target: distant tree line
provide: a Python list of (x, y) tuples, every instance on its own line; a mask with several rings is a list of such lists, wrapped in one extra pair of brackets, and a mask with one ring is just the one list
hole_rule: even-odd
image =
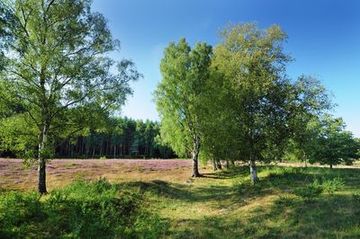
[(111, 158), (171, 158), (177, 157), (173, 150), (168, 146), (162, 144), (159, 136), (160, 130), (160, 126), (158, 122), (146, 120), (147, 121), (128, 119), (130, 118), (112, 118), (107, 126), (104, 130), (97, 131), (91, 130), (87, 135), (83, 135), (70, 139), (65, 140), (58, 145), (55, 150), (55, 157), (62, 158), (98, 158), (102, 157)]
[[(131, 119), (126, 117), (122, 118), (118, 117), (110, 117), (101, 129), (88, 129), (87, 132), (76, 135), (65, 139), (60, 138), (54, 143), (55, 147), (52, 156), (58, 158), (142, 158), (146, 159), (151, 158), (173, 158), (177, 157), (173, 150), (168, 146), (162, 143), (160, 136), (160, 124), (157, 122), (148, 120), (144, 121)], [(7, 149), (0, 150), (0, 157), (16, 157), (17, 153)]]

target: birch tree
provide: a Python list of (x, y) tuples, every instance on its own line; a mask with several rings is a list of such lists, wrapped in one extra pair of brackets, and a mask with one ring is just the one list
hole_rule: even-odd
[(105, 115), (119, 108), (123, 104), (127, 94), (131, 93), (128, 82), (139, 78), (139, 74), (131, 61), (125, 60), (116, 62), (108, 57), (109, 52), (119, 49), (119, 43), (111, 37), (111, 33), (107, 26), (105, 18), (99, 13), (91, 11), (91, 1), (87, 0), (16, 0), (12, 1), (2, 1), (1, 6), (1, 18), (1, 51), (7, 64), (1, 71), (9, 93), (21, 106), (21, 112), (15, 116), (25, 122), (28, 128), (35, 129), (37, 148), (26, 148), (33, 152), (32, 157), (37, 157), (38, 167), (38, 191), (43, 194), (47, 192), (46, 183), (46, 163), (54, 149), (54, 137), (60, 134), (67, 135), (82, 130), (84, 123), (96, 120), (96, 114)]
[(248, 161), (250, 170), (251, 180), (254, 184), (258, 179), (256, 165), (255, 161), (264, 161), (271, 159), (265, 156), (270, 152), (269, 148), (278, 148), (283, 145), (287, 137), (282, 136), (288, 135), (286, 122), (289, 114), (287, 109), (288, 91), (290, 84), (286, 77), (285, 68), (286, 63), (291, 59), (283, 50), (283, 46), (286, 36), (279, 26), (272, 26), (265, 30), (259, 29), (255, 24), (241, 24), (225, 28), (222, 33), (222, 41), (214, 50), (213, 66), (222, 74), (225, 82), (229, 89), (229, 96), (231, 103), (224, 107), (232, 114), (231, 123), (236, 129), (233, 138), (236, 142), (240, 157), (244, 160)]
[(157, 106), (161, 121), (161, 134), (164, 141), (171, 145), (178, 155), (186, 156), (190, 154), (193, 162), (193, 167), (192, 176), (195, 177), (201, 176), (198, 169), (198, 160), (201, 144), (201, 122), (203, 107), (202, 97), (206, 94), (206, 83), (209, 79), (212, 50), (211, 46), (204, 43), (199, 43), (192, 49), (184, 38), (177, 43), (172, 43), (165, 49), (163, 58), (161, 61), (161, 66), (162, 80), (158, 86), (155, 95)]

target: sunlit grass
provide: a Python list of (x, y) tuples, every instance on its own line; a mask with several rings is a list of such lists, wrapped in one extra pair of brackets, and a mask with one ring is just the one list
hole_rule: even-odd
[[(147, 201), (149, 209), (158, 213), (162, 218), (170, 223), (170, 228), (166, 238), (360, 238), (360, 169), (342, 168), (331, 169), (327, 168), (311, 167), (305, 168), (299, 167), (259, 166), (259, 183), (251, 185), (248, 174), (248, 168), (244, 166), (213, 173), (210, 167), (203, 167), (201, 170), (205, 177), (193, 179), (190, 177), (191, 167), (191, 161), (181, 161), (187, 164), (163, 167), (162, 161), (141, 162), (143, 164), (113, 163), (109, 168), (104, 159), (101, 163), (90, 162), (86, 165), (66, 162), (70, 169), (65, 169), (54, 163), (55, 170), (49, 174), (49, 188), (52, 189), (66, 185), (78, 177), (92, 178), (105, 177), (120, 190), (129, 190), (142, 194)], [(297, 191), (304, 192), (316, 181), (322, 188), (320, 194), (316, 194), (309, 198), (304, 197)], [(5, 183), (0, 186), (6, 189), (16, 188), (14, 180), (10, 178), (5, 178)], [(340, 181), (333, 191), (325, 189), (330, 182), (335, 182)], [(21, 190), (34, 188), (30, 181), (28, 184), (23, 184)]]

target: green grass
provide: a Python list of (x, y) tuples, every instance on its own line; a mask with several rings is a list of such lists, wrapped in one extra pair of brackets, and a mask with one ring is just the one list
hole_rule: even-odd
[[(208, 174), (203, 178), (184, 184), (169, 183), (162, 181), (126, 183), (123, 187), (139, 191), (151, 199), (153, 210), (160, 212), (161, 216), (172, 223), (167, 238), (360, 238), (360, 170), (352, 169), (298, 168), (273, 167), (259, 167), (260, 182), (254, 186), (248, 181), (248, 168), (238, 168), (215, 174)], [(315, 194), (311, 190), (315, 183), (319, 189)], [(300, 189), (305, 195), (297, 193)]]
[[(205, 173), (203, 178), (169, 181), (157, 179), (155, 173), (153, 180), (141, 181), (128, 177), (126, 181), (109, 183), (103, 180), (93, 183), (78, 181), (62, 189), (52, 191), (49, 196), (38, 200), (36, 194), (26, 193), (16, 193), (30, 199), (20, 199), (30, 204), (9, 203), (14, 207), (4, 207), (4, 198), (0, 203), (0, 220), (6, 214), (16, 213), (13, 224), (1, 224), (0, 230), (20, 231), (20, 235), (35, 238), (53, 238), (62, 233), (70, 238), (94, 238), (79, 233), (68, 218), (83, 226), (85, 232), (94, 235), (104, 234), (111, 238), (147, 238), (360, 238), (360, 169), (340, 168), (333, 169), (312, 167), (304, 168), (297, 168), (273, 166), (263, 166), (258, 168), (260, 181), (255, 185), (251, 185), (247, 167), (240, 167), (215, 173)], [(91, 210), (85, 205), (94, 205), (89, 202), (95, 202), (94, 208), (99, 208), (103, 204), (110, 205), (108, 210), (111, 219), (106, 219), (101, 210)], [(70, 210), (84, 210), (90, 210), (90, 215), (82, 214), (84, 218), (75, 220), (77, 216)], [(72, 208), (62, 201), (62, 195), (66, 195), (65, 199), (76, 202)], [(47, 234), (35, 234), (38, 229), (48, 228)], [(125, 205), (130, 205), (132, 209), (123, 210)], [(117, 203), (112, 204), (112, 200), (121, 200)], [(1, 233), (0, 238), (5, 238)]]
[(5, 193), (0, 196), (0, 238), (83, 238), (160, 238), (166, 231), (168, 226), (167, 222), (163, 220), (156, 214), (151, 212), (145, 208), (146, 203), (140, 194), (129, 191), (119, 190), (116, 186), (111, 184), (105, 179), (101, 179), (93, 182), (78, 180), (62, 189), (53, 191), (44, 197), (40, 197), (37, 193), (25, 192), (9, 192)]

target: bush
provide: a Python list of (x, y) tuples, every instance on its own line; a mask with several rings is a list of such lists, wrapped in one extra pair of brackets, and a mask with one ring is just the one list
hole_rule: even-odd
[[(45, 217), (45, 215), (41, 209), (41, 204), (39, 200), (39, 196), (35, 193), (27, 193), (9, 192), (1, 195), (0, 198), (0, 238), (24, 238), (28, 235), (30, 235), (37, 232), (32, 225), (41, 222)], [(32, 224), (27, 223), (31, 220)]]
[(110, 238), (157, 238), (167, 231), (168, 225), (157, 215), (145, 209), (144, 200), (140, 195), (132, 192), (126, 191), (119, 193), (115, 186), (104, 179), (101, 179), (95, 182), (77, 181), (62, 190), (54, 191), (44, 198), (40, 200), (39, 196), (34, 193), (22, 193), (18, 192), (6, 193), (0, 197), (0, 238)]
[(322, 184), (323, 185), (321, 185), (324, 191), (330, 194), (333, 194), (334, 192), (339, 190), (344, 187), (345, 184), (343, 180), (342, 179), (337, 177), (338, 178), (328, 179), (323, 179)]
[(342, 179), (337, 177), (337, 178), (328, 179), (326, 178), (322, 178), (321, 180), (315, 179), (314, 182), (304, 187), (300, 188), (294, 190), (294, 193), (298, 196), (302, 197), (306, 200), (312, 200), (319, 196), (322, 192), (325, 192), (329, 194), (333, 194), (334, 192), (339, 190), (344, 187), (345, 183)]
[(296, 195), (302, 198), (307, 201), (312, 201), (316, 198), (322, 193), (323, 189), (315, 183), (313, 183), (303, 187), (299, 188), (294, 190), (295, 195)]
[(360, 193), (354, 193), (352, 196), (352, 197), (355, 203), (356, 202), (358, 204), (360, 204)]

